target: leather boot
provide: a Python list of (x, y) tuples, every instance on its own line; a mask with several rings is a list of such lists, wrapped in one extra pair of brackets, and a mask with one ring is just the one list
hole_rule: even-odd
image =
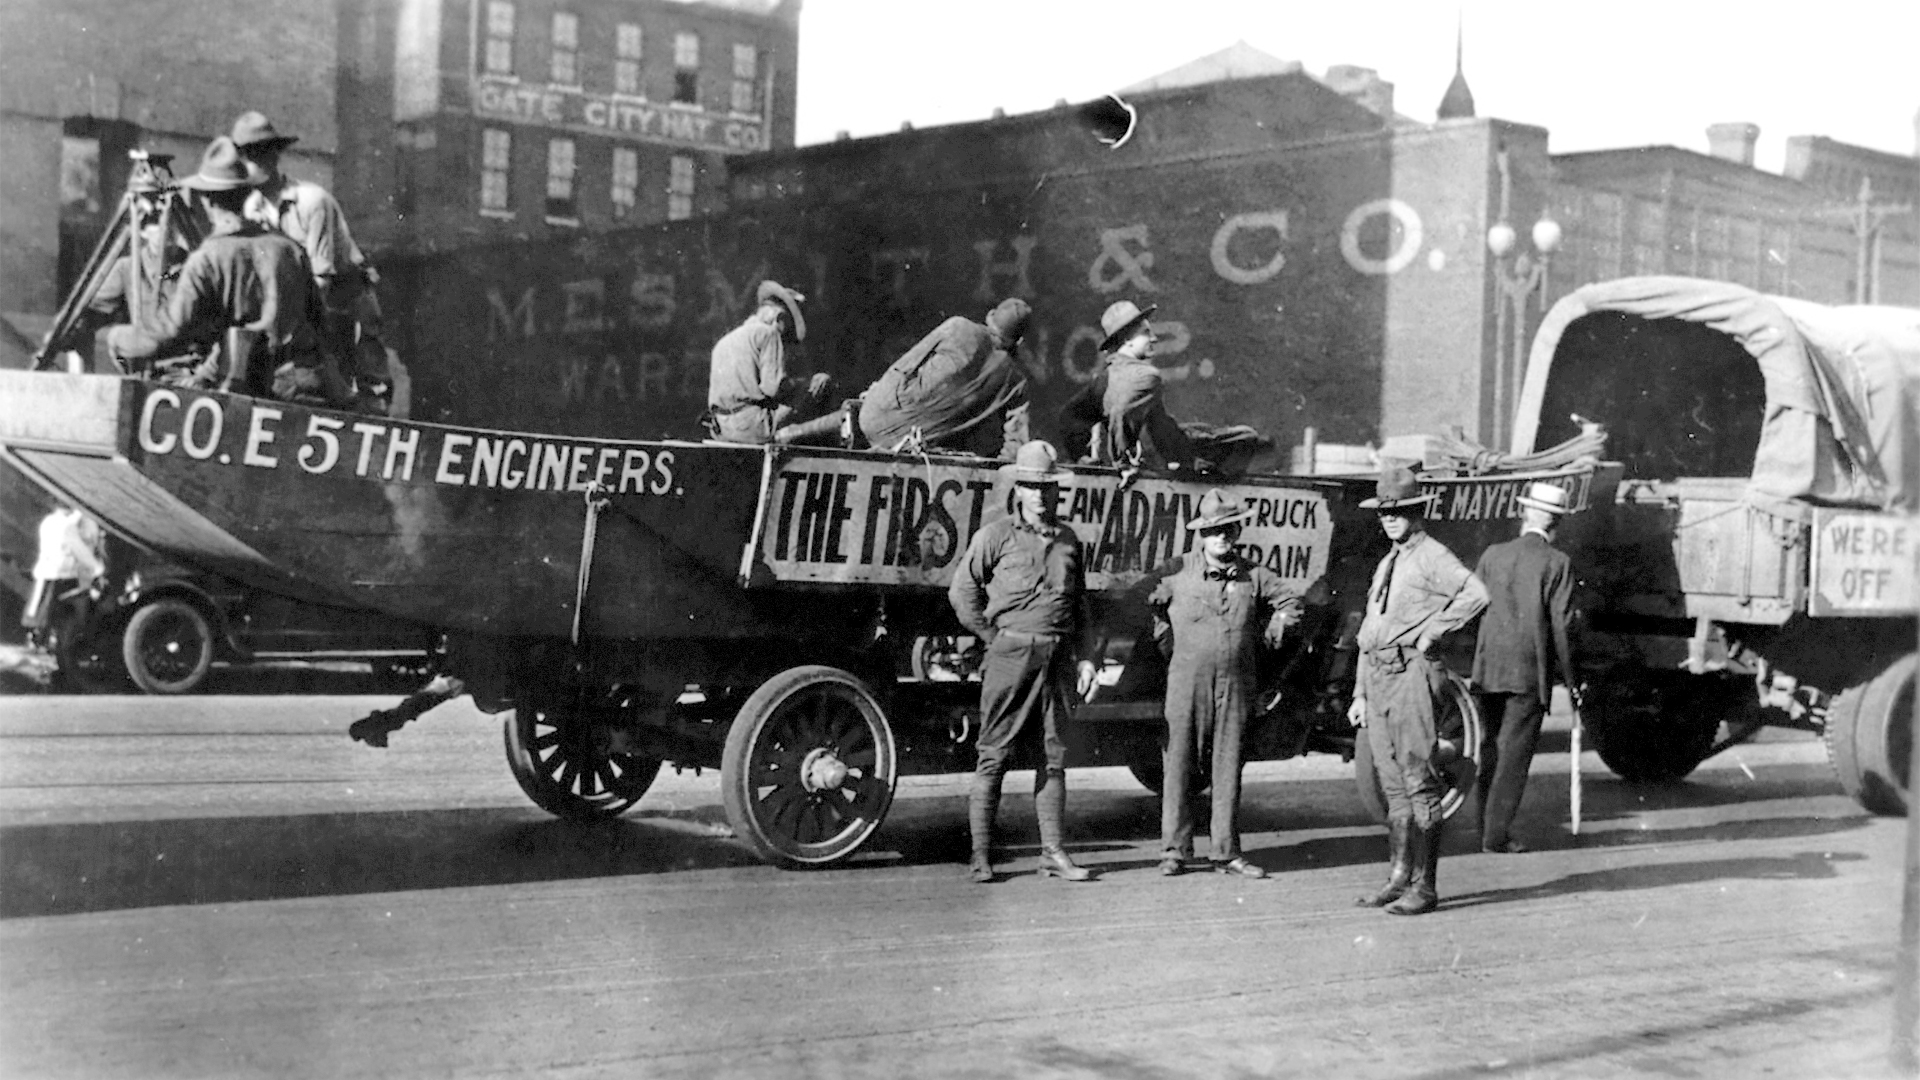
[(969, 874), (971, 880), (981, 883), (991, 882), (994, 877), (990, 856), (991, 842), (1001, 791), (1002, 775), (975, 773), (969, 797), (969, 817), (972, 846)]
[(1074, 863), (1063, 847), (1065, 792), (1065, 774), (1048, 771), (1037, 774), (1035, 799), (1042, 846), (1039, 870), (1040, 876), (1054, 876), (1070, 881), (1086, 881), (1092, 877), (1090, 871)]
[(1355, 906), (1383, 908), (1398, 899), (1408, 890), (1413, 868), (1410, 849), (1411, 819), (1393, 817), (1388, 823), (1390, 870), (1386, 883), (1377, 891), (1355, 898)]
[(808, 421), (782, 426), (774, 434), (774, 442), (782, 444), (837, 445), (841, 442), (842, 428), (846, 417), (842, 410), (835, 410), (824, 415)]
[(1385, 908), (1388, 913), (1396, 915), (1421, 915), (1437, 908), (1437, 863), (1439, 859), (1443, 825), (1443, 821), (1437, 821), (1423, 829), (1419, 828), (1410, 830), (1413, 873), (1407, 892), (1396, 901)]

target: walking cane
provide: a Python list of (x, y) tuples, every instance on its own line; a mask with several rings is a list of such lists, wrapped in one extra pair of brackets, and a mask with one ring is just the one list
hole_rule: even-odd
[(1578, 695), (1570, 692), (1570, 700), (1573, 716), (1570, 737), (1570, 794), (1571, 830), (1573, 835), (1579, 836), (1582, 817), (1582, 785), (1581, 766), (1583, 723)]

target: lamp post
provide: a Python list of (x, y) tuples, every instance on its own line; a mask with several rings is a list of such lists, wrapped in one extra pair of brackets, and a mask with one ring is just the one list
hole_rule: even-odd
[(1527, 354), (1528, 311), (1534, 290), (1540, 289), (1540, 309), (1545, 310), (1548, 275), (1551, 257), (1562, 239), (1562, 229), (1544, 212), (1530, 229), (1533, 252), (1518, 250), (1519, 237), (1511, 221), (1512, 178), (1507, 150), (1496, 153), (1501, 179), (1499, 218), (1487, 231), (1486, 243), (1494, 261), (1492, 268), (1496, 285), (1493, 448), (1508, 451)]

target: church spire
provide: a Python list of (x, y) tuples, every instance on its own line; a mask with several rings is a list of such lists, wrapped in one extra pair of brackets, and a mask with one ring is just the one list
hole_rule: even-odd
[(1465, 79), (1463, 60), (1464, 22), (1463, 13), (1457, 16), (1456, 39), (1456, 71), (1445, 93), (1437, 111), (1437, 119), (1444, 120), (1475, 117), (1475, 106), (1472, 94)]

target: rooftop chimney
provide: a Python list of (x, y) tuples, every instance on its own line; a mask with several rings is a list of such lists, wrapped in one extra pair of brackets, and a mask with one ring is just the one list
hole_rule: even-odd
[(1708, 125), (1709, 152), (1713, 156), (1751, 167), (1754, 163), (1755, 147), (1760, 131), (1758, 125), (1747, 122), (1734, 122)]

